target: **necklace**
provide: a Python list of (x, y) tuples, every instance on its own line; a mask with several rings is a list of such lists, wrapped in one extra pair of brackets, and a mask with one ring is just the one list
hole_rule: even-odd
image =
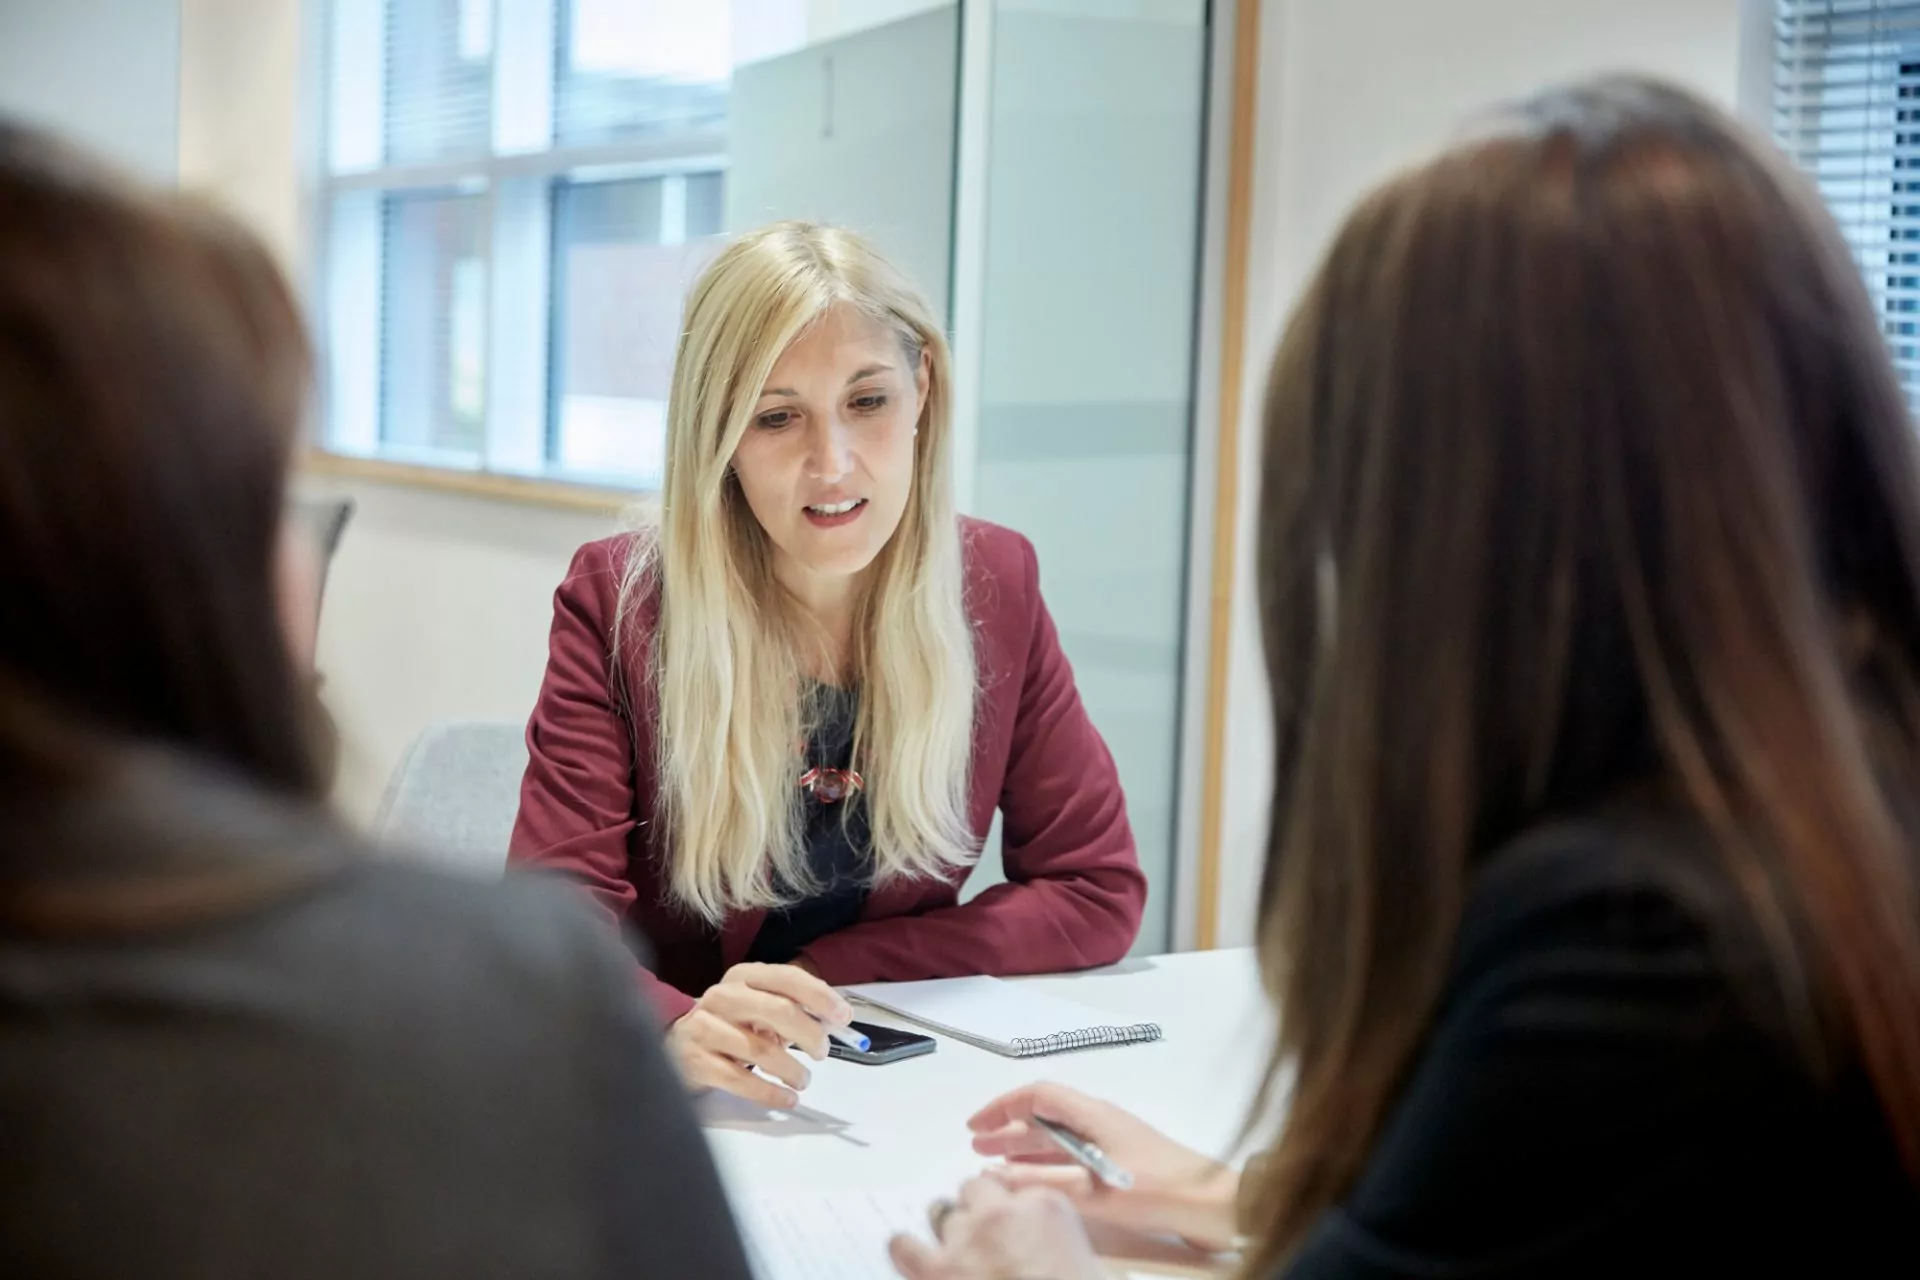
[(798, 785), (809, 793), (817, 801), (824, 804), (836, 803), (864, 789), (864, 780), (856, 770), (827, 767), (813, 767), (801, 776)]

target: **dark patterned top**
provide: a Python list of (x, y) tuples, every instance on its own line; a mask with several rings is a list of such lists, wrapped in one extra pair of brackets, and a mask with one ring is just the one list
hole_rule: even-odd
[[(747, 956), (749, 962), (788, 963), (811, 942), (855, 923), (866, 901), (870, 877), (870, 834), (865, 794), (858, 791), (847, 799), (827, 804), (810, 794), (805, 797), (808, 865), (819, 889), (791, 906), (769, 912)], [(857, 691), (816, 684), (809, 692), (809, 731), (802, 774), (815, 767), (845, 769), (851, 766), (858, 706)]]

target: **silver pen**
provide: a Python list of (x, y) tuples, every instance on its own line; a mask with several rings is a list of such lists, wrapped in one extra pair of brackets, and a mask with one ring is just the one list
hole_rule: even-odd
[(1081, 1137), (1058, 1123), (1034, 1116), (1031, 1121), (1035, 1126), (1050, 1137), (1065, 1153), (1088, 1170), (1102, 1183), (1115, 1190), (1130, 1190), (1134, 1184), (1133, 1176), (1114, 1161), (1097, 1145)]

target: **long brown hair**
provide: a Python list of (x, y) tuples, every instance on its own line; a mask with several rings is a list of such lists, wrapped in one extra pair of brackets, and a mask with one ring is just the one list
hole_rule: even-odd
[(1502, 115), (1477, 137), (1379, 189), (1351, 215), (1298, 308), (1275, 360), (1269, 389), (1259, 540), (1261, 607), (1276, 729), (1276, 786), (1259, 939), (1263, 972), (1282, 1024), (1261, 1107), (1290, 1085), (1289, 1121), (1249, 1182), (1250, 1273), (1266, 1274), (1353, 1182), (1432, 1020), (1471, 881), (1489, 853), (1532, 824), (1602, 802), (1636, 780), (1662, 787), (1714, 834), (1715, 854), (1812, 1046), (1861, 1063), (1910, 1169), (1920, 1176), (1920, 926), (1914, 835), (1899, 815), (1920, 789), (1920, 469), (1906, 407), (1858, 269), (1812, 188), (1710, 105), (1649, 81), (1607, 80), (1544, 95)]
[(131, 187), (32, 130), (0, 125), (0, 810), (10, 812), (102, 783), (129, 753), (158, 748), (209, 762), (221, 771), (305, 800), (321, 796), (326, 782), (325, 724), (280, 628), (275, 573), (291, 454), (309, 393), (309, 354), (296, 304), (264, 248), (236, 225), (212, 212)]

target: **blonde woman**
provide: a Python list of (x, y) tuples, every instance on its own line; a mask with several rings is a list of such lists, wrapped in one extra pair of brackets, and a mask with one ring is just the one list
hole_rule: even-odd
[[(668, 1048), (686, 1080), (780, 1108), (794, 1105), (808, 1075), (786, 1045), (824, 1059), (827, 1025), (852, 1016), (830, 984), (1077, 969), (1118, 961), (1136, 936), (1146, 892), (1111, 755), (1087, 717), (1042, 597), (1033, 547), (1013, 531), (956, 517), (951, 489), (948, 351), (924, 302), (859, 238), (833, 227), (783, 222), (741, 237), (719, 256), (692, 289), (672, 380), (662, 512), (656, 528), (584, 546), (557, 592), (546, 679), (527, 731), (530, 756), (512, 848), (516, 861), (577, 876), (613, 919), (631, 924), (652, 946), (641, 980), (668, 1027)], [(957, 893), (998, 810), (1007, 881), (962, 906)]]

